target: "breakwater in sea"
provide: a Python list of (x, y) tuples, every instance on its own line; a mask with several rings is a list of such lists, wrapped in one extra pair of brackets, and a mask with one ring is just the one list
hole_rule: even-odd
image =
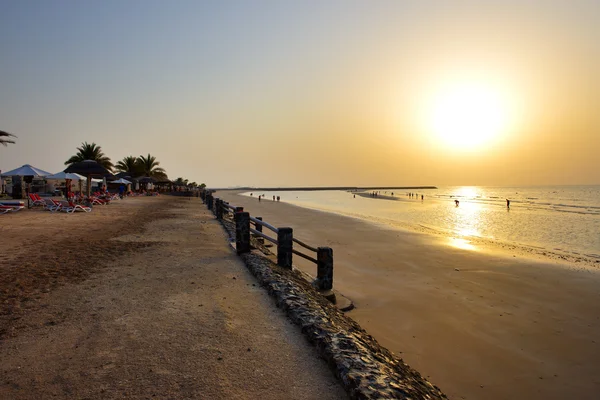
[(278, 192), (287, 191), (285, 192), (294, 191), (326, 191), (333, 190), (354, 191), (377, 190), (414, 190), (437, 189), (437, 186), (388, 186), (384, 187), (378, 186), (361, 187), (357, 186), (322, 187), (321, 187), (314, 186), (316, 187), (250, 187), (228, 188), (211, 188), (208, 190), (219, 191), (227, 190), (250, 191), (280, 191)]

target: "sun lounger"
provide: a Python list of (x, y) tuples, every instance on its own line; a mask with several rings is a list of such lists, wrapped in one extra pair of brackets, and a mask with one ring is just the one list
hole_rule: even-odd
[(93, 205), (105, 205), (109, 204), (110, 200), (101, 198), (95, 196), (91, 196), (89, 199), (90, 203)]
[(63, 200), (57, 202), (59, 206), (60, 207), (56, 210), (58, 211), (62, 211), (68, 213), (73, 213), (77, 211), (90, 212), (93, 210), (89, 207), (80, 205), (69, 201)]
[(72, 209), (71, 213), (72, 212), (78, 211), (91, 212), (93, 208), (85, 206), (73, 203), (74, 202), (68, 202), (69, 205)]
[(51, 212), (58, 211), (61, 207), (60, 203), (54, 200), (47, 198), (48, 199), (44, 199), (45, 203), (44, 205), (44, 209), (51, 211)]
[(21, 203), (5, 204), (0, 203), (0, 214), (5, 214), (10, 212), (14, 212), (22, 210), (25, 206)]
[(38, 194), (29, 193), (28, 196), (32, 203), (32, 206), (45, 206), (45, 203)]

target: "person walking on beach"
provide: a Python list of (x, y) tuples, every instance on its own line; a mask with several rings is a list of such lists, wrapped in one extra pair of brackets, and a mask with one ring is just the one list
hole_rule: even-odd
[(511, 200), (507, 199), (506, 200), (507, 209), (510, 209), (510, 201)]
[(280, 200), (280, 196), (277, 196), (277, 202), (281, 201)]
[(457, 208), (459, 205), (459, 200), (455, 200), (455, 204)]

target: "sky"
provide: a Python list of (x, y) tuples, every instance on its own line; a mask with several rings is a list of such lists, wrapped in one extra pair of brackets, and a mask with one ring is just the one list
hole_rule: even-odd
[(533, 185), (600, 184), (600, 1), (358, 1), (348, 0), (260, 1), (52, 1), (0, 0), (0, 129), (17, 135), (16, 143), (0, 149), (0, 169), (6, 171), (28, 163), (53, 173), (63, 170), (65, 162), (82, 142), (97, 143), (114, 163), (127, 156), (154, 155), (172, 180), (180, 176), (213, 187), (254, 186)]

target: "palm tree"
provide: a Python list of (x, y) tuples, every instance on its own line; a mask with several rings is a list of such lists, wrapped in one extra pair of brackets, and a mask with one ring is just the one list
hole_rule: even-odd
[(129, 173), (133, 177), (137, 176), (141, 174), (141, 170), (138, 158), (130, 156), (125, 157), (114, 166), (117, 171)]
[(66, 161), (64, 165), (69, 165), (86, 160), (93, 160), (97, 162), (110, 171), (111, 171), (114, 166), (111, 161), (109, 157), (106, 157), (102, 151), (101, 146), (96, 145), (95, 143), (89, 144), (87, 142), (83, 142), (81, 147), (77, 148), (78, 152)]
[(12, 140), (8, 139), (4, 139), (3, 137), (17, 137), (14, 135), (4, 131), (0, 131), (0, 144), (7, 146), (8, 143), (16, 143)]
[(156, 161), (156, 157), (152, 156), (149, 153), (147, 157), (142, 156), (138, 157), (139, 170), (142, 175), (154, 178), (158, 180), (162, 180), (167, 178), (166, 172), (163, 168), (159, 167), (160, 163)]
[(186, 179), (181, 178), (183, 177), (179, 177), (173, 182), (177, 185), (182, 186), (187, 186), (188, 182), (188, 180)]

